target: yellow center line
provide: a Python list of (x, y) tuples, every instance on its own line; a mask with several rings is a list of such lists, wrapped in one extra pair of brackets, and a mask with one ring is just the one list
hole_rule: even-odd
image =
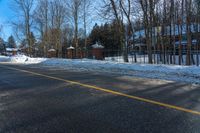
[(115, 95), (121, 96), (136, 100), (155, 105), (172, 109), (184, 112), (196, 115), (200, 115), (200, 112), (199, 111), (195, 111), (190, 109), (188, 109), (181, 107), (177, 106), (164, 103), (148, 99), (136, 96), (130, 95), (116, 91), (111, 90), (95, 86), (82, 83), (75, 81), (68, 80), (56, 77), (51, 76), (38, 73), (26, 70), (19, 69), (11, 67), (4, 67), (6, 68), (19, 71), (26, 73), (28, 73), (34, 75), (45, 77), (47, 78), (56, 80), (65, 82), (84, 87), (97, 90), (101, 91)]

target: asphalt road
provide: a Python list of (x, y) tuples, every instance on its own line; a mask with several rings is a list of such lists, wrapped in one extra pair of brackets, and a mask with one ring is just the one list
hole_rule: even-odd
[[(130, 133), (200, 133), (200, 86), (182, 83), (149, 79), (145, 79), (133, 77), (128, 77), (121, 75), (116, 75), (102, 74), (90, 72), (70, 72), (66, 70), (47, 69), (34, 67), (3, 64), (0, 64), (0, 133)], [(152, 101), (156, 102), (158, 103), (152, 103)], [(87, 86), (91, 85), (95, 87)]]

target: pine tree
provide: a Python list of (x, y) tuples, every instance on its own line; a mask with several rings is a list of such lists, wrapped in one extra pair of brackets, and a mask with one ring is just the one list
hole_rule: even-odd
[(12, 48), (16, 48), (16, 43), (14, 37), (11, 35), (8, 39), (8, 46), (6, 47)]
[(4, 52), (5, 50), (4, 40), (0, 37), (0, 53)]

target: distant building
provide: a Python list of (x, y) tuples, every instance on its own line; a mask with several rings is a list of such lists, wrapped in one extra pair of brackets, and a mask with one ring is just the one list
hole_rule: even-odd
[(6, 55), (11, 56), (13, 56), (17, 54), (19, 50), (16, 48), (6, 48)]
[[(171, 26), (172, 29), (170, 30), (170, 26), (166, 26), (164, 29), (164, 31), (166, 32), (162, 33), (162, 29), (160, 26), (152, 28), (152, 39), (153, 37), (152, 44), (152, 49), (155, 50), (161, 50), (161, 44), (160, 40), (159, 40), (162, 35), (163, 39), (164, 37), (166, 41), (163, 42), (164, 46), (167, 42), (171, 42), (171, 46), (169, 43), (167, 43), (166, 47), (167, 49), (174, 48), (179, 49), (180, 44), (182, 49), (183, 50), (187, 50), (187, 43), (188, 45), (187, 38), (187, 29), (186, 24), (183, 24), (182, 28), (182, 32), (181, 41), (180, 38), (180, 27), (179, 25)], [(146, 41), (145, 30), (143, 29), (135, 32), (135, 37), (133, 42), (131, 48), (137, 51), (147, 51), (147, 45)], [(192, 24), (190, 28), (191, 28), (191, 39), (192, 49), (195, 49), (198, 44), (198, 40), (199, 38), (195, 35), (200, 33), (200, 31), (196, 31), (197, 27), (195, 27), (195, 24)], [(175, 32), (174, 30), (175, 28)], [(169, 32), (171, 31), (171, 33)]]

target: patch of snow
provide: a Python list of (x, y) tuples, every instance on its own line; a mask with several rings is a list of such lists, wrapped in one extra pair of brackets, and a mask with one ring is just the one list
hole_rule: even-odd
[(100, 44), (96, 43), (97, 44), (92, 45), (92, 48), (98, 48), (103, 49), (105, 47)]
[(53, 49), (49, 49), (48, 52), (55, 52), (57, 50)]
[(6, 48), (6, 51), (10, 52), (14, 51), (18, 51), (18, 49), (16, 48)]
[[(184, 45), (186, 46), (188, 44), (187, 40), (183, 40), (182, 42), (181, 40), (181, 45), (185, 46)], [(192, 45), (196, 45), (197, 44), (197, 40), (195, 39), (196, 40), (192, 40)], [(177, 46), (179, 46), (180, 42), (178, 41), (176, 41), (175, 44)]]
[(0, 62), (10, 62), (10, 58), (6, 56), (1, 56), (0, 54)]
[[(142, 54), (136, 54), (137, 62), (137, 63), (144, 64), (148, 64), (149, 60), (148, 55), (145, 54), (145, 56), (142, 52)], [(112, 57), (105, 57), (105, 60), (108, 61), (123, 63), (124, 61), (123, 56), (114, 56)], [(158, 54), (152, 54), (153, 60), (152, 58), (153, 64), (163, 64), (163, 61), (162, 63), (161, 59), (164, 60), (161, 58), (165, 58), (163, 57)], [(172, 62), (174, 65), (178, 65), (179, 63), (179, 55), (175, 55), (175, 59), (173, 55), (172, 54), (173, 58), (172, 56)], [(200, 53), (198, 56), (197, 54), (199, 53), (193, 53), (194, 64), (197, 64), (198, 58), (200, 63)], [(134, 62), (135, 64), (134, 56), (133, 54), (128, 56), (129, 62), (133, 64)], [(182, 56), (181, 63), (182, 65), (186, 65), (186, 56), (184, 53)], [(165, 56), (166, 62), (166, 64), (170, 64), (170, 59), (169, 59), (170, 57)]]
[(5, 56), (0, 56), (0, 62), (8, 62), (18, 64), (37, 64), (42, 62), (46, 60), (45, 58), (31, 58), (27, 56), (23, 55), (17, 55), (15, 56), (9, 56), (11, 57)]
[(73, 51), (75, 48), (71, 46), (67, 48), (68, 50), (72, 49)]

